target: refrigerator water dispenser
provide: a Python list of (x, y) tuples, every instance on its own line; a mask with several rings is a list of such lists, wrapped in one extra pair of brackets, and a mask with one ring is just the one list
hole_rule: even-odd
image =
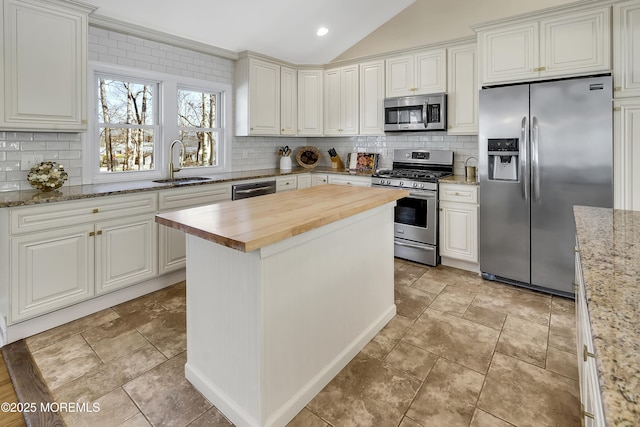
[(518, 143), (518, 139), (488, 139), (488, 179), (496, 181), (518, 181), (518, 160), (519, 156)]

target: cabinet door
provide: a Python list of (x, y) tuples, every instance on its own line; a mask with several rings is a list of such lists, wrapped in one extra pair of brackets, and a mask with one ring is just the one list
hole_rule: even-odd
[(448, 49), (448, 88), (447, 92), (448, 110), (448, 133), (452, 135), (478, 135), (478, 96), (476, 43), (453, 47)]
[(249, 96), (250, 122), (250, 133), (256, 135), (280, 135), (280, 67), (275, 64), (251, 58), (250, 60), (249, 81), (250, 92)]
[(307, 136), (318, 136), (323, 134), (323, 74), (321, 70), (298, 70), (298, 135)]
[(153, 215), (143, 215), (141, 216), (104, 222), (96, 224), (96, 291), (98, 295), (128, 286), (156, 276), (157, 272), (157, 251), (156, 226)]
[(561, 75), (602, 71), (609, 71), (611, 66), (610, 59), (611, 54), (610, 47), (610, 6), (599, 9), (568, 14), (540, 21), (540, 38), (541, 76), (546, 77)]
[(26, 319), (83, 301), (94, 295), (94, 250), (93, 225), (89, 224), (11, 238), (11, 308), (10, 323)]
[(440, 202), (440, 252), (441, 256), (477, 263), (478, 262), (477, 245), (477, 206), (474, 204), (470, 204), (447, 202)]
[(414, 63), (415, 65), (415, 85), (416, 89), (415, 93), (422, 94), (441, 93), (446, 92), (446, 61), (447, 63), (446, 49), (437, 49), (428, 51), (415, 55)]
[(613, 6), (613, 21), (614, 89), (614, 98), (624, 97), (640, 96), (640, 2), (633, 0), (622, 3), (618, 3)]
[(383, 117), (384, 113), (383, 106), (385, 94), (384, 89), (385, 82), (384, 77), (384, 61), (380, 60), (360, 64), (360, 75), (359, 84), (360, 88), (359, 95), (359, 133), (362, 135), (384, 135)]
[(324, 96), (323, 100), (324, 106), (324, 118), (323, 122), (325, 135), (339, 135), (341, 132), (341, 106), (340, 85), (341, 87), (340, 69), (337, 68), (324, 71)]
[(0, 80), (0, 98), (1, 102), (0, 129), (31, 129), (61, 131), (77, 131), (86, 130), (86, 95), (88, 11), (80, 6), (66, 7), (46, 2), (27, 2), (12, 0), (5, 0), (2, 32), (4, 52)]
[(413, 55), (405, 55), (386, 60), (386, 97), (395, 97), (400, 96), (413, 95), (417, 89), (414, 85), (414, 74), (415, 68)]
[(312, 177), (312, 186), (324, 185), (328, 184), (328, 176), (324, 174), (315, 174), (315, 173), (311, 175)]
[(280, 73), (281, 81), (281, 95), (280, 99), (281, 105), (280, 121), (281, 127), (280, 131), (281, 135), (295, 135), (297, 131), (297, 116), (298, 112), (297, 107), (297, 71), (286, 67), (281, 67)]
[(354, 135), (358, 134), (359, 126), (358, 127), (359, 117), (359, 68), (357, 64), (349, 67), (342, 67), (340, 71), (340, 88), (341, 98), (340, 102), (341, 122), (341, 135)]
[(480, 31), (478, 37), (481, 72), (481, 80), (483, 84), (507, 82), (539, 77), (539, 46), (538, 23), (533, 22)]
[(640, 100), (636, 99), (615, 100), (614, 119), (614, 207), (617, 209), (640, 210)]
[(308, 174), (301, 174), (297, 176), (297, 189), (301, 189), (308, 188), (312, 186), (312, 181), (311, 174), (306, 173)]

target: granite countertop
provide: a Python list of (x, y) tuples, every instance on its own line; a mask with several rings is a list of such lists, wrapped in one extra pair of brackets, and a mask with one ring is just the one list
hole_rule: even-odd
[(473, 178), (468, 178), (463, 175), (452, 175), (447, 177), (439, 179), (438, 183), (445, 184), (456, 184), (475, 185), (479, 184), (477, 176)]
[(640, 419), (640, 211), (631, 211), (575, 206), (574, 211), (579, 246), (586, 291), (587, 303), (594, 345), (595, 356), (606, 423), (611, 426), (627, 426), (636, 425)]
[(357, 214), (395, 201), (409, 195), (408, 190), (373, 187), (366, 188), (341, 185), (323, 185), (302, 189), (295, 192), (285, 192), (238, 200), (179, 210), (156, 215), (156, 222), (239, 251), (249, 252)]
[(206, 181), (197, 181), (181, 184), (159, 183), (148, 180), (69, 186), (64, 186), (57, 190), (50, 192), (43, 192), (36, 190), (26, 190), (7, 192), (0, 192), (0, 208), (13, 207), (74, 200), (114, 195), (127, 194), (149, 191), (154, 191), (182, 187), (213, 184), (241, 180), (267, 178), (312, 172), (313, 173), (328, 173), (359, 176), (371, 176), (371, 173), (354, 172), (347, 169), (335, 169), (328, 167), (319, 167), (312, 169), (297, 167), (288, 172), (281, 172), (278, 168), (235, 172), (212, 175), (199, 175), (210, 179)]

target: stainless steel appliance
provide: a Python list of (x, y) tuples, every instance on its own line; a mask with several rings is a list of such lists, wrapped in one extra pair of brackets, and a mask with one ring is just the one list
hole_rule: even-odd
[(479, 141), (480, 227), (480, 267), (483, 277), (565, 296), (573, 295), (575, 228), (572, 207), (576, 205), (611, 207), (613, 203), (612, 170), (612, 83), (610, 75), (485, 89), (480, 91)]
[(372, 180), (372, 186), (378, 186), (409, 189), (410, 193), (408, 197), (398, 200), (395, 208), (394, 233), (395, 248), (394, 253), (396, 257), (402, 258), (433, 266), (437, 265), (440, 259), (438, 249), (438, 179), (453, 174), (453, 151), (442, 150), (396, 149), (393, 152), (393, 168), (389, 170), (381, 170), (374, 173)]
[(447, 98), (446, 94), (437, 94), (433, 95), (421, 95), (391, 98), (384, 99), (384, 131), (405, 131), (446, 130), (447, 114)]
[(232, 186), (232, 200), (236, 200), (259, 196), (268, 194), (272, 194), (276, 192), (276, 180), (271, 180), (273, 181), (268, 181), (255, 183), (239, 184)]

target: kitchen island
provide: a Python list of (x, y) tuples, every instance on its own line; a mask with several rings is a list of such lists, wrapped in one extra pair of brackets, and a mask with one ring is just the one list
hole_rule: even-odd
[(375, 335), (395, 314), (393, 291), (393, 209), (396, 200), (408, 196), (408, 191), (331, 185), (324, 185), (305, 189), (160, 214), (155, 218), (158, 223), (185, 231), (187, 235), (187, 359), (185, 374), (188, 380), (237, 426), (282, 426), (293, 418)]

